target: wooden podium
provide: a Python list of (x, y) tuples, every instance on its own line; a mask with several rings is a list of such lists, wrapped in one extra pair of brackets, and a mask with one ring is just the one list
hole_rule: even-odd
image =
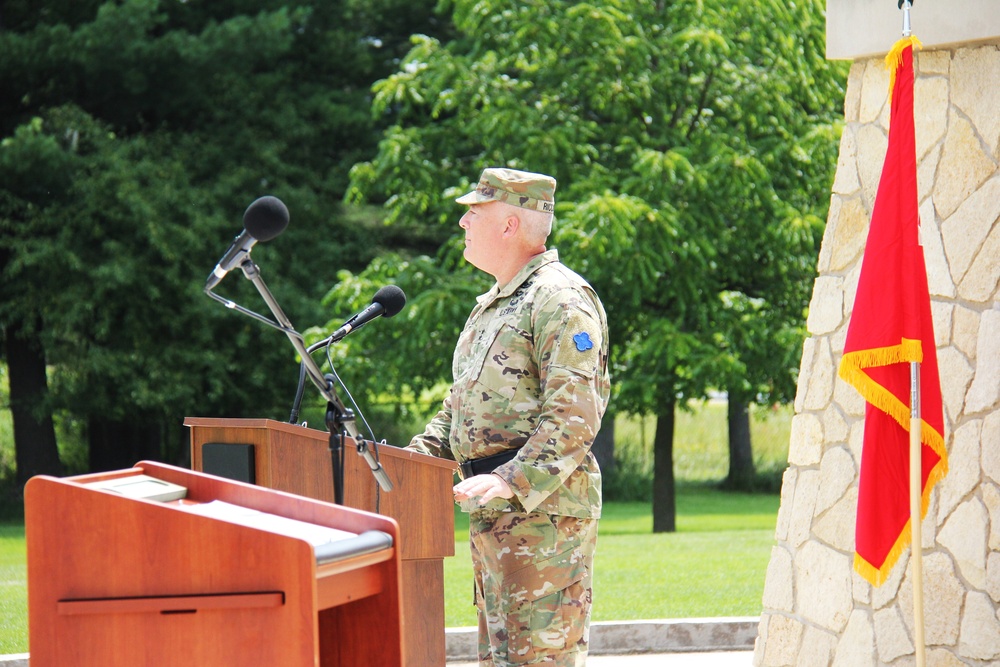
[[(161, 464), (142, 462), (132, 469), (62, 479), (41, 476), (30, 479), (25, 488), (25, 519), (28, 557), (29, 641), (32, 667), (232, 666), (257, 665), (308, 666), (411, 665), (402, 646), (399, 577), (398, 526), (392, 519)], [(185, 498), (156, 500), (134, 495), (138, 487), (182, 486)], [(249, 522), (234, 521), (229, 514), (219, 518), (218, 507), (253, 517)], [(323, 558), (320, 542), (337, 548)], [(383, 542), (357, 546), (370, 536)]]
[[(365, 460), (357, 454), (349, 439), (344, 456), (344, 505), (394, 518), (400, 526), (399, 550), (402, 566), (401, 592), (402, 596), (403, 641), (408, 667), (437, 667), (445, 664), (444, 577), (443, 558), (454, 555), (454, 525), (453, 474), (457, 463), (390, 446), (379, 446), (379, 459), (394, 487), (389, 493), (380, 490)], [(266, 419), (222, 419), (189, 417), (183, 423), (190, 428), (192, 469), (214, 474), (249, 473), (255, 484), (329, 502), (335, 500), (328, 432)]]

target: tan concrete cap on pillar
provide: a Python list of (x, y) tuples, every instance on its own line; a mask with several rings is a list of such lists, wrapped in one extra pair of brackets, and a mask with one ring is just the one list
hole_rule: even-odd
[[(826, 57), (830, 59), (858, 59), (885, 55), (902, 35), (903, 11), (897, 7), (897, 0), (827, 0), (827, 34)], [(912, 33), (922, 42), (924, 49), (947, 48), (952, 46), (1000, 39), (1000, 0), (912, 0), (911, 17)]]

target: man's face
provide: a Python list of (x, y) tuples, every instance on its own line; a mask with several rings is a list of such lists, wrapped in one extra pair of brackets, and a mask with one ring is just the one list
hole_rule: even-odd
[(494, 201), (480, 204), (472, 204), (458, 223), (465, 231), (465, 243), (464, 258), (474, 266), (488, 273), (494, 274), (492, 269), (497, 266), (503, 250), (502, 240), (506, 216), (506, 208), (502, 203)]

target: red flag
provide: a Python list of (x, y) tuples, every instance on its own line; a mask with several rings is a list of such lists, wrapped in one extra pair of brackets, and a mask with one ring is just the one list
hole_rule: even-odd
[(916, 38), (906, 38), (898, 42), (885, 60), (893, 69), (888, 147), (875, 201), (855, 301), (838, 375), (857, 389), (867, 402), (857, 511), (855, 569), (874, 585), (883, 584), (911, 537), (909, 489), (910, 362), (920, 362), (920, 392), (922, 475), (922, 516), (926, 514), (930, 491), (947, 470), (941, 393), (925, 263), (918, 237), (918, 206), (913, 105), (913, 46)]

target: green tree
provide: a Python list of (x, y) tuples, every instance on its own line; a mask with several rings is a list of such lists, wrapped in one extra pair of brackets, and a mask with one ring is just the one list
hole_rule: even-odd
[[(59, 472), (50, 430), (53, 410), (86, 423), (92, 469), (129, 465), (140, 457), (183, 459), (182, 415), (271, 416), (291, 403), (296, 377), (292, 353), (281, 334), (219, 306), (201, 293), (206, 275), (240, 228), (239, 213), (260, 194), (274, 194), (287, 202), (293, 221), (285, 235), (253, 251), (277, 298), (297, 325), (322, 318), (319, 302), (340, 269), (363, 267), (374, 255), (371, 231), (350, 222), (339, 208), (351, 165), (374, 150), (374, 124), (368, 109), (371, 83), (394, 68), (407, 39), (396, 22), (406, 16), (433, 29), (429, 4), (382, 1), (378, 7), (399, 9), (386, 21), (362, 0), (181, 3), (141, 0), (39, 3), (5, 0), (0, 5), (0, 191), (0, 320), (5, 334), (4, 355), (13, 370), (23, 360), (29, 384), (11, 377), (11, 403), (39, 425), (28, 436), (16, 428), (19, 481), (38, 472)], [(217, 291), (258, 311), (265, 308), (252, 287), (233, 275)]]
[[(672, 453), (674, 410), (714, 388), (728, 389), (739, 400), (788, 398), (793, 369), (787, 362), (798, 346), (835, 156), (845, 69), (823, 60), (823, 3), (817, 0), (791, 5), (774, 0), (746, 3), (615, 0), (599, 3), (558, 1), (454, 0), (445, 4), (459, 35), (446, 43), (419, 34), (399, 71), (376, 85), (375, 111), (393, 120), (374, 159), (354, 167), (350, 195), (353, 201), (383, 201), (389, 225), (409, 230), (438, 226), (445, 237), (439, 260), (455, 268), (453, 284), (467, 285), (470, 271), (454, 261), (460, 247), (453, 196), (462, 191), (484, 166), (503, 165), (551, 173), (559, 180), (555, 242), (565, 259), (599, 289), (610, 316), (616, 409), (659, 417), (655, 440), (654, 531), (674, 530)], [(426, 333), (441, 323), (428, 321), (413, 328)], [(380, 353), (404, 361), (392, 348)]]
[[(41, 316), (32, 306), (36, 299), (33, 282), (21, 287), (30, 291), (15, 302), (5, 297), (3, 303), (3, 329), (2, 348), (8, 363), (13, 428), (16, 441), (33, 443), (32, 447), (15, 450), (15, 461), (18, 471), (23, 471), (22, 482), (36, 473), (59, 474), (62, 470), (57, 447), (55, 428), (48, 402), (48, 383), (44, 352), (38, 340), (38, 331), (42, 326)], [(5, 188), (0, 193), (0, 233), (5, 235), (23, 222), (48, 199), (59, 196), (65, 191), (73, 167), (72, 158), (52, 137), (43, 135), (41, 119), (37, 119), (0, 143), (0, 171)], [(12, 248), (0, 244), (0, 268), (11, 265)], [(4, 285), (9, 280), (5, 274)]]

